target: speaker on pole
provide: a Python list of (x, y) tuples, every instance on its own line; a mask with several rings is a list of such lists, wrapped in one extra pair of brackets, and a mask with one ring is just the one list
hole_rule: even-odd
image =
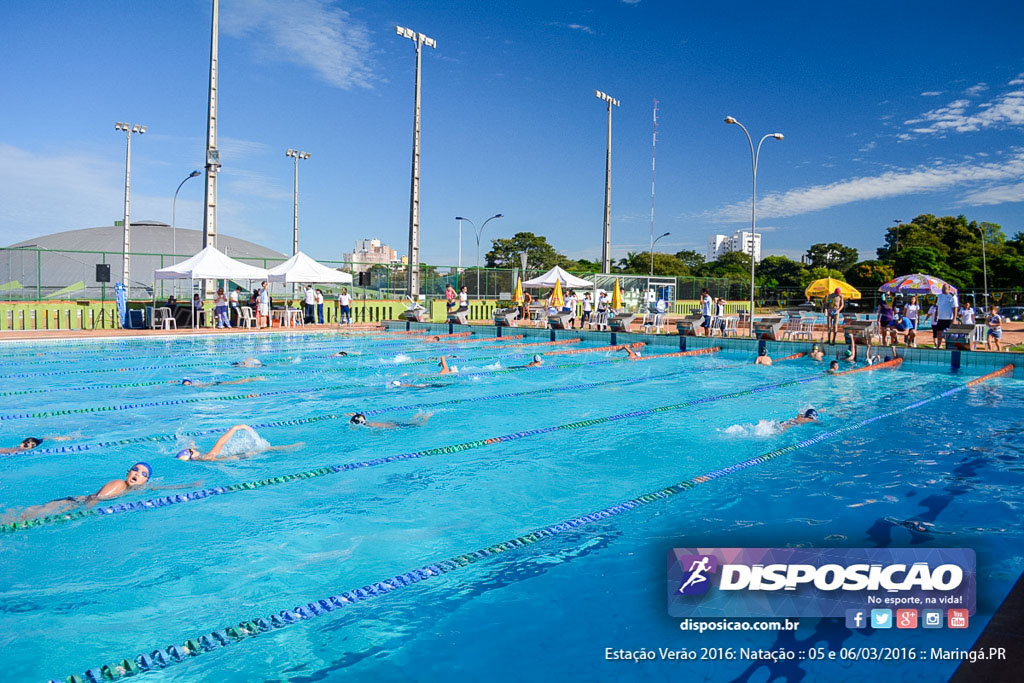
[(110, 279), (111, 269), (110, 264), (96, 264), (96, 268), (95, 279), (97, 283), (109, 283)]

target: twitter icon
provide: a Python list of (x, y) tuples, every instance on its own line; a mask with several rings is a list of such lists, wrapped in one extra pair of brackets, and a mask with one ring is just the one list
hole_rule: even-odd
[(889, 609), (871, 609), (871, 626), (876, 629), (888, 629), (892, 628), (892, 611)]

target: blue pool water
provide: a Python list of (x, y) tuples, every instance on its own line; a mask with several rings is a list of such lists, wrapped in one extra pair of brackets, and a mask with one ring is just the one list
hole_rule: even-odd
[[(975, 375), (915, 367), (824, 378), (821, 365), (804, 358), (757, 368), (744, 353), (725, 353), (631, 363), (607, 352), (546, 356), (545, 368), (502, 372), (536, 353), (584, 346), (508, 347), (517, 342), (425, 343), (414, 338), (313, 334), (18, 344), (0, 346), (0, 447), (12, 446), (26, 436), (71, 436), (71, 441), (46, 440), (38, 452), (0, 457), (0, 515), (65, 496), (91, 493), (141, 459), (153, 464), (153, 487), (186, 486), (173, 491), (143, 490), (110, 505), (221, 487), (218, 494), (152, 509), (97, 515), (0, 534), (0, 657), (6, 681), (59, 679), (393, 577), (572, 519), (960, 386)], [(170, 681), (448, 680), (457, 675), (475, 679), (662, 680), (688, 678), (765, 681), (775, 676), (936, 680), (948, 678), (959, 662), (608, 662), (604, 648), (832, 646), (970, 647), (1022, 570), (1024, 388), (1019, 380), (998, 379), (702, 485), (677, 496), (487, 557), (428, 580), (190, 658), (146, 677)], [(684, 634), (664, 606), (665, 553), (671, 547), (961, 545), (978, 551), (979, 612), (965, 632), (851, 632), (837, 619), (803, 619), (798, 633)], [(187, 445), (207, 449), (226, 428), (241, 423), (256, 425), (261, 439), (294, 448), (229, 462), (180, 462), (172, 456)], [(432, 413), (424, 427), (380, 430), (350, 427), (346, 415), (360, 410), (376, 421), (408, 421), (418, 413)], [(780, 433), (770, 426), (812, 405), (823, 412), (823, 422)], [(438, 378), (434, 364), (439, 352), (456, 353), (459, 376)], [(261, 377), (260, 382), (188, 388), (176, 383), (185, 376), (201, 383)], [(232, 368), (229, 363), (253, 355), (265, 363), (260, 369)], [(223, 487), (263, 480), (270, 484), (228, 493)], [(314, 470), (317, 475), (273, 483), (275, 477)], [(370, 466), (323, 472), (320, 467), (353, 463)], [(393, 380), (441, 386), (391, 388)]]

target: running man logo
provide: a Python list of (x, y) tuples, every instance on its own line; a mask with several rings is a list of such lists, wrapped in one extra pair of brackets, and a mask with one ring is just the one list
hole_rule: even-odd
[(717, 571), (718, 561), (714, 555), (691, 555), (678, 558), (682, 567), (687, 568), (681, 585), (678, 590), (679, 595), (702, 595), (707, 592), (711, 585), (707, 575)]

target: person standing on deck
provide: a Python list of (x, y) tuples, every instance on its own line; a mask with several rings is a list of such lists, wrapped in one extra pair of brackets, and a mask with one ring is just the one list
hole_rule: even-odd
[(826, 336), (828, 344), (835, 344), (838, 330), (840, 316), (845, 306), (845, 301), (841, 290), (838, 286), (829, 297), (829, 299), (826, 310), (826, 317), (827, 329)]

